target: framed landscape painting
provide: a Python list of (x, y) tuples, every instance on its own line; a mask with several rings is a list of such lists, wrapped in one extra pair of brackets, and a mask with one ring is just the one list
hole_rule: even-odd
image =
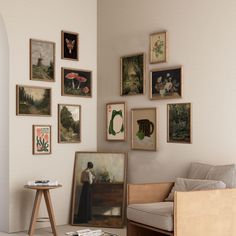
[(74, 32), (64, 31), (62, 31), (61, 34), (61, 44), (62, 42), (61, 49), (61, 58), (63, 59), (74, 60), (78, 61), (79, 40), (79, 34)]
[(80, 225), (88, 227), (90, 226), (101, 227), (111, 227), (120, 228), (124, 226), (125, 218), (126, 181), (127, 157), (126, 153), (80, 152), (75, 152), (75, 158), (73, 184), (71, 222), (72, 225)]
[(55, 80), (55, 44), (54, 42), (38, 40), (34, 39), (30, 39), (30, 79), (33, 80), (45, 81), (50, 82), (54, 82)]
[(135, 54), (122, 57), (121, 60), (121, 92), (120, 90), (121, 95), (137, 95), (144, 94), (145, 92), (145, 67), (146, 69), (145, 62), (145, 54), (143, 53), (138, 53), (140, 54)]
[(51, 114), (51, 88), (41, 87), (31, 86), (17, 85), (16, 88), (16, 113), (17, 115), (36, 116), (50, 116)]
[(178, 67), (166, 68), (160, 69), (156, 69), (150, 72), (150, 99), (170, 99), (181, 98), (182, 96), (182, 67), (180, 66)]
[(88, 97), (92, 97), (92, 72), (88, 70), (82, 70), (67, 68), (63, 68), (61, 69), (62, 77), (62, 95), (67, 96), (73, 96)]
[(61, 143), (79, 143), (81, 140), (81, 106), (79, 105), (59, 104), (58, 107), (58, 142)]
[(157, 121), (156, 123), (157, 115), (157, 109), (155, 108), (139, 108), (135, 109), (131, 109), (131, 120), (132, 124), (131, 137), (131, 148), (139, 150), (156, 151), (157, 135)]
[(168, 127), (167, 140), (168, 142), (177, 143), (191, 143), (191, 103), (179, 103), (177, 104), (168, 104), (167, 107)]
[(167, 62), (167, 33), (165, 30), (164, 32), (160, 32), (154, 33), (150, 35), (150, 53), (149, 51), (150, 59), (150, 63), (158, 63)]
[(126, 103), (124, 102), (119, 102), (115, 103), (110, 103), (106, 104), (106, 113), (107, 117), (106, 122), (107, 120), (106, 127), (106, 139), (109, 141), (125, 141), (126, 139)]
[(51, 126), (49, 125), (33, 125), (33, 154), (51, 154)]

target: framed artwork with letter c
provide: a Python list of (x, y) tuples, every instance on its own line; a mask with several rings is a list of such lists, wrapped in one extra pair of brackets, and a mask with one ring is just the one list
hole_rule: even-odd
[(157, 116), (157, 109), (155, 108), (137, 108), (135, 109), (131, 109), (131, 119), (132, 123), (131, 138), (131, 148), (134, 149), (139, 150), (156, 151), (157, 145), (156, 146), (157, 138), (157, 124), (156, 120)]

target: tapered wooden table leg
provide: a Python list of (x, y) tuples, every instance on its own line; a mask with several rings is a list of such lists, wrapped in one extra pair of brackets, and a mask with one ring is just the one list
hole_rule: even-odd
[(54, 214), (51, 200), (49, 190), (44, 190), (44, 195), (47, 208), (50, 221), (53, 234), (55, 235), (53, 236), (57, 236), (56, 228), (55, 223), (55, 218)]
[(30, 236), (33, 236), (35, 228), (35, 226), (37, 219), (40, 203), (42, 198), (43, 190), (37, 190), (34, 203), (31, 219), (29, 231), (28, 232)]

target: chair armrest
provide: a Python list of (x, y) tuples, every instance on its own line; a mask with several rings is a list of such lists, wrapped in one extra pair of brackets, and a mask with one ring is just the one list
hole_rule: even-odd
[(194, 191), (195, 192), (175, 192), (174, 201), (174, 236), (209, 236), (236, 235), (236, 189), (222, 189), (220, 190)]
[(159, 202), (164, 200), (168, 195), (171, 190), (171, 189), (174, 184), (173, 182), (169, 182), (165, 183), (159, 183), (139, 184), (128, 184), (127, 189), (127, 204), (144, 203)]

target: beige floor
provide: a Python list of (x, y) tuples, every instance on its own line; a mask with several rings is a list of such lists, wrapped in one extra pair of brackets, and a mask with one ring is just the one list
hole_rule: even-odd
[[(71, 225), (66, 225), (64, 226), (57, 226), (57, 228), (58, 236), (65, 236), (66, 234), (66, 232), (76, 231), (77, 230), (82, 229), (82, 227), (70, 226)], [(40, 229), (36, 230), (34, 236), (53, 236), (51, 232), (51, 228), (42, 228), (44, 229)], [(110, 232), (118, 235), (119, 236), (126, 236), (126, 229), (120, 229), (106, 228), (105, 231), (109, 231)], [(0, 236), (24, 236), (28, 235), (27, 232), (12, 233), (10, 234), (0, 232)]]

